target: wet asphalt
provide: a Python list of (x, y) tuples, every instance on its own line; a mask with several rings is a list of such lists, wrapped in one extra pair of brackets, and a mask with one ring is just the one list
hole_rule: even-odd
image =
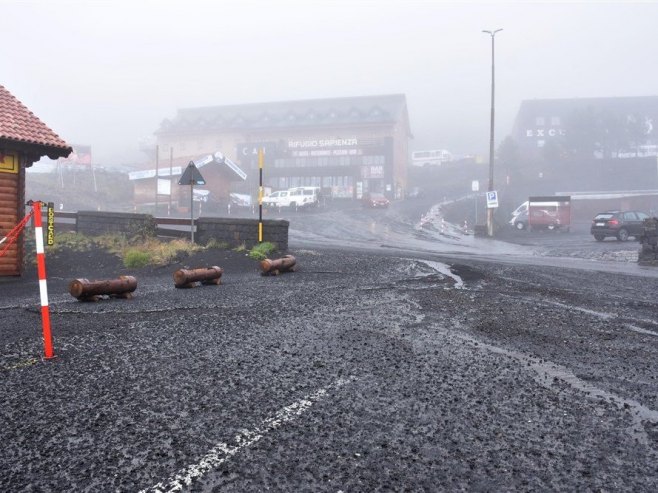
[[(214, 251), (186, 262), (226, 263), (222, 284), (177, 291), (168, 269), (142, 271), (134, 299), (80, 303), (67, 295), (65, 270), (51, 281), (51, 313), (56, 359), (43, 361), (37, 290), (31, 279), (0, 282), (0, 442), (0, 491), (555, 491), (655, 491), (658, 487), (658, 307), (655, 277), (591, 269), (492, 261), (469, 253), (456, 257), (418, 247), (395, 251), (362, 232), (349, 249), (314, 245), (300, 228), (291, 238), (291, 253), (298, 257), (298, 272), (264, 278), (246, 259)], [(405, 232), (398, 215), (388, 223), (389, 232)], [(409, 236), (422, 239), (432, 232), (410, 229)]]

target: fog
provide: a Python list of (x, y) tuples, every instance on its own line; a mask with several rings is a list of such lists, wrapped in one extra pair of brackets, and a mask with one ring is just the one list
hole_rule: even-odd
[(499, 143), (510, 131), (522, 99), (656, 95), (658, 46), (655, 40), (658, 3), (600, 2), (449, 2), (402, 0), (300, 1), (106, 1), (0, 0), (3, 41), (0, 57), (3, 85), (70, 144), (91, 145), (95, 164), (110, 166), (146, 160), (146, 155), (138, 150), (140, 141), (151, 138), (163, 119), (174, 117), (178, 108), (275, 101), (400, 93), (406, 94), (413, 137), (411, 149), (446, 148), (457, 154), (488, 154), (491, 69), (491, 39), (482, 29), (505, 29), (496, 35), (496, 139)]

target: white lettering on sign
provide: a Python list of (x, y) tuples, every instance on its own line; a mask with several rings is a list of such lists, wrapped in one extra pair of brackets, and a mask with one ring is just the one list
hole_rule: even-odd
[(252, 155), (253, 156), (257, 156), (259, 152), (260, 149), (262, 149), (264, 155), (268, 153), (266, 147), (253, 147), (243, 146), (241, 150), (241, 154), (244, 156)]
[(384, 176), (384, 170), (383, 166), (370, 166), (370, 177), (373, 178), (380, 178)]
[(547, 133), (551, 137), (558, 136), (562, 136), (566, 135), (565, 129), (555, 128), (551, 128), (547, 130), (543, 129), (526, 129), (526, 137), (532, 138), (533, 137), (545, 137)]
[(497, 191), (488, 191), (486, 194), (487, 204), (487, 208), (497, 208), (498, 206), (498, 200)]
[(346, 139), (330, 139), (308, 140), (288, 140), (288, 148), (304, 148), (325, 147), (329, 147), (352, 146), (358, 145), (358, 138), (348, 138)]

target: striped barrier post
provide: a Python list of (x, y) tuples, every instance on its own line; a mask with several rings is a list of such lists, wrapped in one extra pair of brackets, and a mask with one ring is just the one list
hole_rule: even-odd
[(54, 357), (52, 343), (47, 288), (44, 245), (41, 210), (41, 201), (35, 201), (32, 203), (35, 226), (35, 235), (38, 273), (41, 303), (41, 310), (44, 344), (45, 358), (49, 359)]

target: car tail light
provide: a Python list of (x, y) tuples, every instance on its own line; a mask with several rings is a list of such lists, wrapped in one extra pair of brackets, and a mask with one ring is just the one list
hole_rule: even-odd
[(619, 223), (620, 222), (616, 219), (610, 219), (608, 222), (609, 225), (614, 226), (618, 225)]

